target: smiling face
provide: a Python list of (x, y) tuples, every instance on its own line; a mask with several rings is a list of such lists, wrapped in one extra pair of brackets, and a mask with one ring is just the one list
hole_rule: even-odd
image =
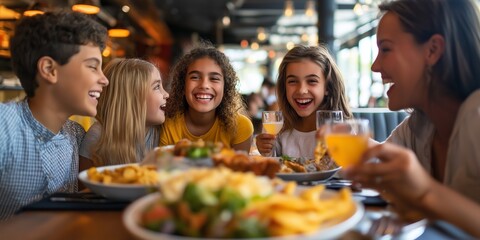
[(289, 63), (286, 69), (286, 95), (288, 102), (300, 117), (305, 118), (310, 116), (314, 116), (319, 107), (324, 99), (326, 86), (326, 81), (321, 67), (312, 61), (307, 59), (302, 59), (301, 61)]
[(223, 98), (224, 90), (224, 78), (221, 67), (213, 60), (207, 57), (194, 60), (187, 69), (187, 72), (185, 82), (185, 94), (186, 100), (189, 106), (189, 111), (192, 111), (202, 113), (206, 113), (214, 111), (220, 104)]
[(149, 85), (146, 101), (147, 104), (146, 125), (150, 126), (162, 124), (165, 120), (165, 113), (164, 111), (169, 94), (163, 89), (161, 77), (159, 72), (156, 68), (151, 72), (151, 77), (149, 81)]
[(398, 110), (408, 108), (420, 108), (425, 102), (425, 96), (428, 91), (425, 76), (426, 68), (427, 64), (425, 58), (428, 53), (428, 48), (423, 44), (418, 44), (415, 40), (413, 35), (404, 31), (397, 15), (393, 13), (387, 12), (382, 18), (378, 27), (377, 38), (378, 54), (372, 66), (372, 71), (381, 73), (384, 84), (388, 83), (392, 84), (387, 93), (389, 100), (388, 106), (392, 110)]
[(108, 85), (108, 81), (103, 72), (101, 67), (102, 63), (102, 57), (99, 47), (91, 45), (83, 45), (79, 47), (79, 52), (71, 57), (67, 64), (61, 66), (57, 64), (56, 69), (57, 73), (56, 78), (57, 83), (54, 88), (54, 93), (57, 97), (60, 106), (67, 115), (76, 115), (95, 116), (97, 112), (98, 99), (102, 90), (102, 88)]

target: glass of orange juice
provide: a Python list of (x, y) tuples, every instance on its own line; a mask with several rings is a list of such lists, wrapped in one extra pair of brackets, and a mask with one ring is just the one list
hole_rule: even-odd
[[(343, 111), (335, 110), (320, 110), (316, 111), (316, 129), (319, 130), (325, 123), (330, 122), (342, 122), (343, 120)], [(316, 139), (317, 143), (314, 152), (314, 157), (316, 162), (319, 163), (323, 158), (327, 152), (327, 148), (325, 143), (324, 138), (320, 138)]]
[[(281, 111), (264, 111), (262, 114), (262, 122), (264, 131), (269, 134), (276, 135), (279, 133), (283, 126), (283, 115)], [(275, 157), (276, 156), (275, 149), (273, 146), (272, 152), (272, 156)]]
[(346, 167), (358, 163), (368, 146), (368, 141), (370, 136), (369, 121), (365, 119), (353, 119), (342, 122), (330, 122), (326, 123), (325, 141), (327, 146), (328, 153), (339, 166)]

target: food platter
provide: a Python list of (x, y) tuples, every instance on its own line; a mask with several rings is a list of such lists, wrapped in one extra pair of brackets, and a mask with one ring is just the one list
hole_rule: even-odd
[[(93, 192), (102, 196), (109, 199), (124, 201), (132, 201), (149, 193), (156, 191), (156, 187), (148, 185), (136, 184), (124, 184), (112, 183), (106, 184), (98, 182), (92, 181), (88, 178), (87, 170), (83, 170), (79, 175), (79, 180), (87, 187)], [(100, 172), (107, 170), (111, 170), (131, 165), (137, 165), (135, 164), (123, 164), (121, 165), (115, 165), (111, 166), (99, 167), (96, 169)]]
[[(175, 239), (182, 240), (190, 240), (207, 239), (205, 238), (195, 238), (172, 235), (151, 231), (140, 226), (141, 216), (142, 213), (147, 207), (161, 198), (160, 193), (154, 193), (143, 197), (130, 204), (124, 212), (123, 215), (123, 222), (128, 231), (134, 236), (139, 239), (150, 240), (155, 240), (162, 239), (171, 240)], [(317, 231), (310, 235), (297, 235), (285, 237), (255, 238), (258, 240), (278, 240), (301, 239), (313, 239), (317, 240), (326, 239), (334, 239), (340, 236), (357, 225), (362, 218), (364, 213), (364, 206), (355, 201), (355, 209), (349, 216), (336, 219), (328, 224), (321, 227)], [(334, 191), (326, 190), (323, 195), (333, 194)]]
[[(276, 177), (286, 181), (306, 182), (315, 181), (326, 181), (333, 177), (341, 168), (335, 165), (330, 165), (332, 166), (328, 167), (333, 169), (318, 170), (312, 163), (308, 163), (310, 164), (304, 163), (309, 158), (301, 157), (287, 157), (291, 160), (284, 160), (283, 157), (275, 157), (275, 159), (283, 165), (286, 165), (286, 162), (290, 162), (301, 163), (303, 172), (294, 172), (296, 171), (288, 172), (283, 172), (281, 171), (276, 174)], [(282, 165), (282, 170), (284, 167)]]
[(342, 168), (340, 167), (331, 170), (319, 171), (312, 172), (298, 173), (277, 173), (276, 176), (281, 179), (287, 181), (307, 182), (310, 181), (325, 181), (333, 177), (335, 173), (339, 171)]
[[(172, 156), (172, 160), (171, 164), (182, 165), (193, 167), (213, 167), (214, 165), (213, 161), (211, 157), (206, 157), (192, 158), (184, 156)], [(158, 156), (162, 153), (168, 153), (173, 154), (175, 145), (168, 145), (164, 146), (158, 147), (152, 151), (143, 159), (141, 164), (158, 164)]]

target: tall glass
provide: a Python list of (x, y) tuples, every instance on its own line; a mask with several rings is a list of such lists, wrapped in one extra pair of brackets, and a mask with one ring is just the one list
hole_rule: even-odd
[(329, 155), (330, 155), (339, 166), (346, 167), (358, 163), (368, 146), (368, 141), (370, 136), (369, 121), (365, 119), (352, 119), (341, 122), (336, 122), (326, 123), (325, 135), (325, 139)]
[[(316, 113), (316, 128), (317, 130), (326, 123), (329, 122), (342, 122), (343, 120), (343, 113), (342, 111), (330, 110), (318, 110)], [(321, 162), (327, 151), (326, 145), (324, 139), (322, 138), (318, 138), (317, 141), (314, 153), (314, 158), (317, 164), (322, 165), (326, 165), (330, 164), (328, 162), (324, 163), (321, 163)]]
[(318, 110), (316, 113), (316, 129), (318, 130), (321, 126), (327, 122), (342, 122), (343, 120), (343, 111), (337, 110)]
[[(279, 133), (283, 126), (283, 115), (281, 111), (264, 111), (262, 114), (262, 122), (264, 131), (269, 134), (276, 135)], [(274, 157), (276, 156), (275, 149), (275, 145), (274, 143), (272, 150), (272, 156)]]

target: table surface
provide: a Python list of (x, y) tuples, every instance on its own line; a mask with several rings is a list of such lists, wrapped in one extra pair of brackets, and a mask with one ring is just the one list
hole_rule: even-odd
[(134, 239), (122, 224), (122, 211), (28, 211), (19, 214), (7, 221), (0, 224), (0, 238), (3, 239), (115, 239), (119, 240), (126, 239)]
[[(47, 239), (51, 240), (60, 239), (114, 239), (118, 240), (129, 239), (136, 239), (127, 230), (124, 226), (122, 220), (122, 215), (123, 211), (116, 210), (108, 211), (103, 210), (87, 211), (57, 210), (59, 211), (26, 211), (16, 215), (6, 222), (0, 222), (0, 239)], [(471, 237), (455, 227), (444, 222), (436, 222), (426, 227), (425, 232), (417, 239), (471, 239)], [(350, 231), (341, 239), (368, 239), (368, 237), (361, 235), (355, 231)], [(379, 208), (367, 208), (367, 212), (384, 211)]]

